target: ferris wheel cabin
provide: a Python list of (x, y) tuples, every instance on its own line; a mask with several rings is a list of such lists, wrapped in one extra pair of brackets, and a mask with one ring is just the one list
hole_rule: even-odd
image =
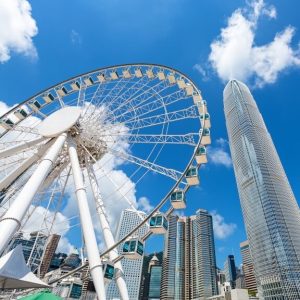
[(206, 128), (210, 128), (211, 126), (210, 116), (209, 113), (202, 113), (204, 114), (200, 114), (200, 119), (202, 126)]
[(132, 238), (124, 243), (123, 246), (122, 250), (122, 254), (125, 258), (132, 259), (138, 259), (142, 257), (144, 252), (144, 244), (137, 238)]
[(115, 269), (113, 263), (112, 263), (108, 261), (104, 261), (103, 260), (102, 265), (104, 280), (106, 283), (110, 282), (113, 278), (114, 277)]
[(191, 186), (197, 185), (199, 184), (198, 171), (197, 167), (193, 166), (191, 166), (186, 173), (185, 178), (186, 176), (187, 183)]
[(173, 192), (172, 192), (170, 197), (171, 203), (174, 209), (185, 209), (186, 207), (186, 200), (184, 191), (180, 189), (178, 189)]
[(207, 112), (207, 105), (206, 100), (200, 100), (202, 101), (197, 101), (196, 104), (198, 108), (199, 114), (203, 114)]
[(204, 128), (203, 131), (202, 139), (201, 140), (201, 144), (203, 145), (207, 145), (211, 144), (211, 142), (210, 129), (208, 128)]
[(168, 226), (168, 222), (164, 214), (160, 213), (157, 213), (157, 214), (153, 216), (150, 218), (149, 227), (151, 232), (155, 234), (164, 234), (167, 232)]
[(196, 151), (195, 159), (196, 159), (197, 164), (203, 164), (207, 163), (206, 147), (204, 146), (200, 146)]

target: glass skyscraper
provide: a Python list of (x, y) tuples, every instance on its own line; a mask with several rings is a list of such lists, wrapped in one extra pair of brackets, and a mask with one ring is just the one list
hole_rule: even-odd
[[(126, 281), (129, 297), (130, 300), (134, 300), (138, 299), (139, 295), (142, 268), (143, 264), (143, 257), (137, 259), (122, 259), (122, 264), (124, 275)], [(134, 210), (130, 209), (126, 209), (122, 211), (121, 217), (117, 231), (117, 236), (116, 240), (120, 240), (130, 232), (134, 228), (142, 222), (141, 218), (143, 218), (147, 215), (143, 212), (138, 212)], [(109, 283), (107, 290), (107, 299), (120, 299), (118, 289), (115, 280)], [(147, 225), (143, 225), (137, 232), (136, 230), (135, 236), (142, 238), (148, 231)], [(123, 243), (118, 248), (119, 253), (122, 253)]]
[(235, 262), (234, 256), (232, 255), (228, 255), (224, 264), (224, 269), (226, 281), (229, 282), (232, 288), (235, 288), (235, 283), (237, 276)]
[(254, 266), (260, 300), (293, 300), (300, 299), (300, 215), (298, 206), (270, 135), (256, 104), (247, 86), (239, 81), (231, 80), (224, 89), (224, 108), (231, 152), (238, 189), (243, 213), (244, 220)]
[(169, 216), (169, 227), (165, 242), (165, 249), (164, 253), (161, 290), (161, 299), (184, 300), (197, 299), (204, 300), (214, 295), (218, 294), (217, 284), (215, 251), (213, 231), (212, 218), (206, 210), (199, 209), (194, 216), (188, 217)]

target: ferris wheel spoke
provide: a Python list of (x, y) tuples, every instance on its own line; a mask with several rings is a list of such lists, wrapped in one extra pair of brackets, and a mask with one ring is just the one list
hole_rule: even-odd
[[(116, 92), (114, 94), (115, 96), (107, 102), (109, 106), (109, 109), (113, 111), (113, 107), (117, 107), (122, 104), (126, 101), (128, 101), (128, 98), (133, 97), (146, 87), (148, 86), (148, 80), (146, 77), (142, 77), (138, 80), (129, 80), (128, 82), (133, 84), (125, 89), (124, 90), (125, 86), (124, 86)], [(102, 103), (106, 100), (108, 99), (103, 99)]]
[(119, 151), (109, 148), (108, 147), (108, 151), (112, 154), (118, 157), (127, 161), (143, 167), (152, 171), (166, 176), (171, 178), (176, 181), (177, 181), (181, 178), (182, 174), (182, 173), (176, 170), (172, 169), (166, 168), (155, 163), (150, 162), (146, 160), (144, 160), (133, 155)]
[(36, 139), (25, 142), (16, 146), (13, 146), (1, 151), (0, 152), (0, 159), (3, 158), (14, 155), (14, 154), (19, 153), (19, 152), (32, 147), (46, 140), (48, 140), (43, 137)]
[(82, 107), (83, 107), (83, 105), (85, 101), (86, 85), (85, 83), (81, 83), (79, 92), (77, 102), (77, 106)]
[[(131, 107), (140, 105), (140, 104), (144, 103), (150, 99), (153, 98), (153, 95), (156, 95), (165, 90), (168, 86), (164, 81), (159, 81), (156, 85), (152, 86), (149, 86), (147, 81), (147, 85), (142, 86), (144, 87), (147, 86), (147, 89), (142, 92), (140, 88), (137, 88), (137, 90), (135, 94), (131, 95), (122, 95), (118, 104), (119, 104), (113, 111), (112, 109), (112, 114), (117, 114), (117, 112), (121, 110), (121, 108), (126, 111), (127, 105)], [(119, 115), (122, 113), (121, 111)]]
[(128, 114), (132, 114), (134, 111), (134, 115), (138, 117), (145, 116), (143, 115), (149, 114), (164, 107), (172, 104), (176, 102), (182, 100), (184, 100), (189, 97), (187, 97), (184, 91), (181, 90), (165, 96), (159, 97), (159, 99), (154, 101), (150, 101), (149, 103), (145, 103), (144, 105), (140, 105), (141, 103), (138, 105), (131, 108), (127, 107), (122, 111), (119, 114), (116, 118), (121, 117), (125, 119)]
[[(152, 134), (121, 134), (119, 135), (120, 137), (125, 139), (128, 143), (147, 144), (178, 144), (176, 145), (183, 144), (192, 146), (196, 147), (197, 143), (195, 140), (196, 137), (199, 136), (199, 133), (188, 133), (190, 134), (180, 135), (176, 135), (160, 134), (156, 135)], [(114, 134), (110, 135), (114, 137)]]
[(128, 127), (133, 130), (140, 129), (153, 126), (157, 126), (162, 124), (174, 122), (181, 120), (194, 118), (198, 118), (198, 114), (197, 110), (195, 106), (192, 106), (185, 109), (180, 110), (152, 116), (140, 119), (132, 119), (122, 123), (120, 123)]
[(178, 121), (182, 120), (195, 118), (199, 118), (196, 106), (192, 106), (185, 109), (179, 110), (177, 111), (167, 112), (163, 114), (156, 115), (139, 119), (138, 117), (134, 117), (124, 122), (115, 122), (105, 126), (105, 130), (115, 130), (115, 128), (119, 128), (121, 126), (125, 126), (126, 130), (131, 130), (134, 134), (135, 130), (143, 129), (149, 127), (157, 126), (167, 124)]
[[(121, 94), (121, 93), (125, 88), (128, 83), (130, 83), (130, 81), (124, 82), (120, 81), (114, 88), (109, 91), (105, 97), (99, 98), (99, 100), (97, 104), (97, 106), (101, 106), (102, 104), (106, 104), (106, 111), (104, 111), (110, 115), (112, 114), (112, 107), (117, 105), (118, 104), (122, 103), (127, 100), (125, 97), (129, 97), (129, 95), (133, 93), (134, 94), (138, 93), (143, 86), (143, 79), (145, 78), (142, 78), (131, 86), (130, 86), (126, 89), (125, 93)], [(96, 109), (94, 107), (93, 113), (89, 115), (88, 114), (89, 120), (89, 121), (93, 121), (94, 119), (99, 117), (95, 113)], [(100, 114), (100, 119), (102, 117)]]
[[(112, 88), (109, 89), (106, 85), (103, 85), (105, 89), (99, 89), (100, 85), (99, 85), (95, 94), (95, 95), (90, 102), (89, 106), (93, 105), (94, 107), (91, 113), (88, 115), (89, 119), (93, 118), (94, 113), (95, 115), (96, 108), (100, 106), (104, 103), (110, 102), (111, 103), (116, 99), (121, 92), (130, 81), (128, 80), (122, 79)], [(107, 91), (107, 92), (105, 96), (103, 96), (103, 95), (106, 89)], [(95, 99), (97, 101), (92, 101)]]
[(23, 133), (27, 133), (35, 135), (39, 135), (40, 137), (40, 135), (37, 129), (32, 127), (16, 125), (16, 128), (15, 126), (14, 131), (17, 131)]
[(59, 93), (60, 88), (56, 89), (54, 89), (58, 100), (61, 107), (61, 108), (65, 107), (65, 104), (60, 94)]

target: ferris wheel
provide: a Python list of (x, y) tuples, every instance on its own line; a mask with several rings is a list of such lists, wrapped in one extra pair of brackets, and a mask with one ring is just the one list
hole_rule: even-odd
[[(207, 162), (206, 145), (211, 144), (210, 131), (210, 116), (200, 91), (190, 79), (179, 71), (162, 65), (140, 64), (114, 66), (100, 69), (77, 76), (50, 87), (14, 107), (0, 118), (0, 254), (5, 250), (9, 242), (18, 231), (23, 229), (33, 216), (36, 209), (42, 206), (44, 213), (39, 229), (49, 234), (55, 233), (57, 218), (66, 203), (77, 202), (79, 212), (70, 217), (81, 228), (91, 274), (97, 295), (99, 299), (106, 299), (104, 283), (106, 275), (103, 258), (106, 254), (118, 276), (114, 276), (122, 299), (129, 299), (121, 262), (123, 257), (134, 259), (143, 254), (144, 242), (153, 234), (164, 234), (168, 228), (167, 216), (175, 209), (184, 209), (188, 201), (187, 192), (190, 187), (199, 184), (199, 167)], [(150, 189), (157, 190), (156, 199), (150, 199), (151, 210), (146, 217), (141, 217), (141, 223), (118, 242), (113, 238), (111, 221), (108, 213), (111, 206), (118, 207), (119, 203), (126, 202), (128, 207), (137, 210), (137, 204), (133, 199), (132, 194), (146, 192)], [(93, 220), (94, 214), (98, 217), (106, 249), (103, 253), (99, 254), (97, 236)], [(150, 230), (141, 240), (136, 237), (135, 232), (146, 224)], [(125, 180), (117, 182), (115, 175), (116, 170), (121, 172)], [(92, 212), (90, 205), (91, 197), (97, 210)], [(119, 253), (116, 246), (123, 245), (123, 251)], [(107, 192), (108, 181), (114, 188)]]

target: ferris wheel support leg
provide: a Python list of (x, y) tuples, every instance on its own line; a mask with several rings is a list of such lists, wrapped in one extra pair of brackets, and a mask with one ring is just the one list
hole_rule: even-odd
[[(90, 182), (93, 194), (96, 204), (96, 208), (99, 218), (106, 246), (108, 248), (112, 247), (115, 243), (113, 235), (111, 231), (109, 223), (106, 217), (104, 204), (102, 198), (100, 191), (92, 165), (88, 164), (87, 167)], [(124, 275), (122, 265), (120, 260), (113, 265), (117, 271), (116, 276), (116, 282), (119, 292), (120, 296), (122, 300), (127, 300), (129, 299), (127, 287)], [(109, 252), (109, 257), (111, 261), (115, 260), (119, 256), (116, 248)]]
[(18, 195), (0, 221), (0, 253), (2, 253), (10, 240), (11, 240), (14, 234), (19, 228), (24, 217), (30, 206), (35, 195), (40, 187), (44, 181), (54, 162), (59, 154), (66, 140), (67, 134), (64, 133), (56, 138), (56, 140), (42, 159), (34, 172)]
[(95, 232), (94, 232), (92, 220), (89, 208), (88, 203), (85, 186), (84, 185), (82, 172), (80, 166), (77, 152), (76, 145), (73, 140), (70, 139), (68, 142), (68, 149), (73, 175), (74, 180), (79, 211), (81, 223), (84, 239), (86, 246), (89, 265), (91, 274), (97, 295), (99, 300), (106, 300), (105, 290), (104, 279), (103, 275), (102, 264), (99, 253), (97, 243)]

